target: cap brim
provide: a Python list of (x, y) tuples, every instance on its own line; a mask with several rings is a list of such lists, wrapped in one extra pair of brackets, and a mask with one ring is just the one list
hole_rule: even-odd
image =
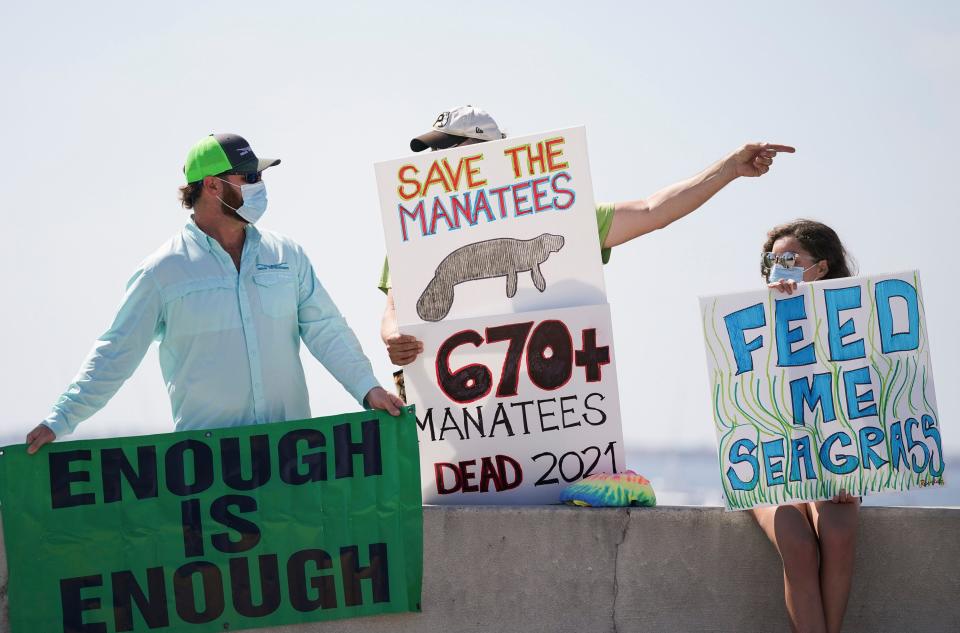
[(419, 152), (429, 148), (440, 149), (444, 149), (461, 143), (465, 138), (461, 136), (457, 136), (434, 130), (423, 134), (412, 139), (410, 143), (411, 150), (415, 152)]
[(279, 164), (281, 161), (280, 159), (264, 158), (263, 158), (252, 161), (248, 161), (241, 164), (230, 170), (231, 172), (240, 174), (247, 173), (253, 173), (260, 172), (272, 166)]
[(280, 164), (281, 159), (259, 159), (258, 164), (258, 171), (262, 171), (270, 167)]

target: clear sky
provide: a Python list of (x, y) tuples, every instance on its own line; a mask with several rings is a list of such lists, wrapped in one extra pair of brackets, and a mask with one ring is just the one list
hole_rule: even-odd
[[(615, 201), (642, 197), (698, 171), (746, 141), (763, 140), (796, 145), (798, 153), (780, 156), (767, 177), (735, 182), (696, 213), (661, 231), (615, 249), (605, 274), (614, 323), (627, 450), (714, 445), (697, 296), (759, 287), (758, 256), (766, 229), (795, 217), (814, 217), (834, 226), (866, 274), (918, 268), (921, 272), (944, 443), (949, 452), (960, 451), (960, 337), (957, 332), (957, 147), (960, 143), (960, 3), (712, 2), (680, 3), (565, 2), (404, 3), (223, 2), (7, 3), (0, 14), (4, 300), (0, 316), (0, 384), (4, 413), (0, 443), (17, 442), (46, 415), (111, 317), (138, 262), (181, 228), (188, 215), (175, 200), (187, 149), (207, 133), (229, 131), (245, 135), (259, 155), (283, 158), (266, 179), (271, 203), (261, 226), (290, 235), (305, 247), (321, 279), (357, 333), (384, 385), (392, 371), (378, 335), (384, 296), (375, 288), (384, 249), (372, 163), (405, 155), (410, 137), (427, 130), (438, 112), (463, 102), (485, 107), (512, 136), (586, 124), (596, 200)], [(83, 424), (73, 438), (169, 431), (173, 424), (154, 346), (134, 376), (105, 409)], [(305, 359), (314, 415), (351, 411), (356, 405), (309, 355)]]

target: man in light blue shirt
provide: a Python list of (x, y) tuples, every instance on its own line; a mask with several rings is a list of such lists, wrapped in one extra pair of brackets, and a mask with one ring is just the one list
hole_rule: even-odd
[(138, 366), (151, 342), (158, 339), (161, 369), (171, 401), (175, 429), (181, 430), (266, 423), (311, 418), (306, 384), (299, 354), (300, 340), (357, 401), (366, 406), (398, 415), (403, 402), (379, 386), (360, 344), (315, 275), (313, 267), (300, 246), (283, 235), (259, 230), (253, 225), (266, 210), (266, 190), (260, 174), (280, 160), (258, 159), (244, 138), (228, 133), (207, 136), (190, 150), (184, 169), (188, 185), (181, 187), (181, 203), (194, 212), (184, 229), (146, 259), (128, 282), (126, 295), (111, 328), (98, 339), (73, 383), (59, 399), (48, 417), (27, 436), (28, 452), (73, 431), (77, 425), (103, 407)]

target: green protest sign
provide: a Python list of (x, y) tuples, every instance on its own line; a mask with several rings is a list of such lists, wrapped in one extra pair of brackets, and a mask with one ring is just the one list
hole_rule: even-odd
[(293, 422), (94, 441), (56, 442), (30, 457), (22, 444), (0, 449), (0, 498), (9, 572), (9, 618), (12, 632), (104, 633), (117, 631), (218, 632), (419, 609), (422, 574), (422, 516), (415, 417), (409, 409), (399, 418), (371, 411)]

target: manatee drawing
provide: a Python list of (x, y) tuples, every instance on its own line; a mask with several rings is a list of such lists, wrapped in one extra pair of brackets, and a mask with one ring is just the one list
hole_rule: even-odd
[(476, 280), (506, 276), (506, 295), (512, 298), (516, 293), (519, 273), (530, 271), (534, 285), (542, 293), (546, 287), (546, 281), (539, 266), (547, 260), (551, 253), (559, 251), (564, 245), (564, 236), (546, 233), (529, 240), (506, 238), (487, 240), (463, 246), (448, 254), (439, 264), (434, 275), (417, 302), (417, 313), (424, 321), (440, 321), (450, 312), (454, 299), (454, 289), (457, 284)]

